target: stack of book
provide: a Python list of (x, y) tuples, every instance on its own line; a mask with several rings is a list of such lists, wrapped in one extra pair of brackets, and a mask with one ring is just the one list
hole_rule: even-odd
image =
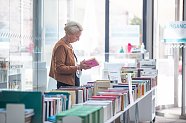
[(125, 89), (121, 88), (110, 88), (106, 91), (110, 92), (121, 93), (122, 93), (121, 98), (122, 99), (121, 104), (121, 110), (123, 111), (129, 104), (129, 99), (130, 95), (129, 97), (129, 91)]
[(44, 98), (44, 117), (46, 122), (50, 116), (53, 116), (58, 113), (62, 111), (65, 111), (66, 109), (66, 102), (67, 98), (66, 96), (62, 94), (54, 95), (48, 95), (46, 94)]
[(124, 90), (126, 91), (128, 95), (127, 102), (129, 104), (125, 104), (128, 105), (132, 103), (131, 101), (133, 100), (134, 102), (137, 98), (137, 88), (135, 84), (132, 84), (131, 87), (131, 96), (130, 93), (129, 88), (129, 84), (125, 83), (120, 83), (117, 85), (113, 85), (114, 90), (115, 89), (119, 89)]
[[(129, 94), (127, 89), (121, 88), (107, 88), (109, 89), (105, 89), (101, 91), (97, 92), (97, 95), (91, 96), (93, 97), (89, 98), (90, 99), (83, 104), (90, 105), (94, 105), (92, 104), (91, 103), (95, 102), (94, 106), (95, 105), (102, 105), (102, 104), (110, 102), (109, 103), (109, 105), (104, 105), (105, 107), (104, 109), (108, 112), (104, 114), (104, 121), (107, 120), (119, 112), (124, 110), (124, 108), (128, 106), (129, 102)], [(113, 87), (115, 86), (117, 85), (113, 85)]]
[(96, 94), (101, 91), (106, 90), (109, 88), (111, 88), (113, 84), (112, 84), (110, 80), (96, 80), (94, 83), (94, 95), (98, 95)]
[(70, 109), (73, 105), (85, 102), (85, 101), (93, 95), (93, 88), (90, 86), (83, 86), (79, 87), (75, 86), (66, 86), (64, 87), (59, 88), (61, 89), (54, 90), (47, 92), (44, 93), (45, 96), (44, 101), (44, 120), (47, 121), (55, 121), (55, 117), (52, 116), (54, 116), (60, 112)]
[(72, 105), (75, 104), (81, 103), (85, 102), (88, 98), (89, 92), (90, 94), (92, 90), (90, 89), (92, 88), (86, 87), (82, 87), (84, 86), (79, 87), (75, 86), (64, 86), (66, 87), (62, 87), (56, 91), (68, 92), (71, 93), (74, 98)]
[(107, 100), (112, 101), (112, 105), (113, 109), (112, 108), (113, 112), (112, 116), (113, 116), (120, 111), (121, 111), (121, 106), (120, 108), (121, 104), (120, 106), (121, 102), (121, 98), (119, 96), (111, 95), (95, 95), (97, 96), (93, 96), (89, 99), (92, 100), (101, 100), (99, 101), (103, 100), (101, 101), (105, 100), (103, 101)]
[(120, 96), (121, 100), (121, 105), (120, 108), (121, 106), (121, 111), (125, 110), (124, 109), (128, 104), (128, 99), (129, 95), (128, 94), (128, 90), (115, 88), (108, 88), (110, 89), (97, 93), (100, 95), (116, 95)]
[(140, 59), (142, 60), (137, 60), (137, 67), (140, 68), (152, 69), (156, 69), (156, 59)]
[(137, 77), (147, 78), (151, 78), (151, 87), (153, 87), (157, 85), (157, 80), (158, 70), (156, 68), (156, 59), (141, 59), (143, 60), (139, 60), (137, 64), (139, 71), (138, 70), (139, 74), (138, 72), (139, 76)]
[(93, 96), (94, 90), (94, 83), (96, 82), (87, 82), (87, 84), (82, 86), (83, 87), (87, 88), (86, 89), (86, 98), (87, 96), (86, 100), (92, 96)]
[(144, 95), (145, 93), (146, 92), (150, 90), (151, 90), (152, 86), (151, 87), (152, 83), (152, 78), (140, 77), (135, 77), (137, 78), (132, 78), (132, 83), (135, 84), (133, 83), (137, 84), (140, 84), (142, 88), (141, 87), (142, 93), (141, 95)]
[(135, 67), (122, 67), (120, 72), (121, 78), (121, 82), (124, 83), (128, 83), (128, 74), (130, 73), (132, 78), (135, 77), (137, 77), (138, 73), (137, 72), (137, 68)]
[(55, 114), (62, 112), (60, 111), (64, 111), (67, 110), (71, 108), (71, 97), (70, 93), (64, 92), (56, 92), (52, 91), (50, 92), (44, 92), (44, 98), (43, 111), (43, 115), (44, 121), (48, 121), (51, 117), (57, 115)]

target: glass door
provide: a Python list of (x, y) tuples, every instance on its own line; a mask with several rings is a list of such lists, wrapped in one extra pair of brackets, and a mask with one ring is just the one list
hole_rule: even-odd
[(182, 94), (182, 80), (181, 63), (182, 59), (181, 52), (181, 47), (180, 49), (181, 44), (173, 43), (165, 43), (163, 39), (165, 26), (169, 23), (174, 21), (178, 21), (181, 20), (182, 14), (182, 0), (163, 0), (165, 1), (158, 0), (157, 2), (156, 0), (154, 7), (154, 11), (158, 13), (157, 14), (156, 20), (154, 20), (155, 27), (157, 32), (156, 33), (156, 39), (154, 43), (154, 58), (157, 59), (158, 74), (158, 78), (157, 99), (157, 109), (159, 109), (163, 111), (163, 113), (173, 114), (177, 115), (181, 115), (181, 110), (182, 98), (181, 100)]

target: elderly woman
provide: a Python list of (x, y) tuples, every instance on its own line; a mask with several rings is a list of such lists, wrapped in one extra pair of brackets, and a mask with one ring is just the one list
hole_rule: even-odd
[(80, 85), (79, 78), (78, 74), (81, 73), (81, 70), (84, 70), (92, 68), (90, 67), (83, 62), (85, 61), (80, 62), (80, 64), (77, 64), (77, 59), (74, 53), (73, 48), (71, 44), (79, 40), (80, 37), (83, 29), (81, 25), (79, 23), (72, 21), (71, 21), (67, 23), (64, 28), (65, 32), (65, 36), (58, 41), (55, 45), (53, 49), (53, 53), (52, 55), (50, 71), (49, 76), (53, 78), (57, 81), (57, 88), (59, 88), (65, 86), (78, 86)]

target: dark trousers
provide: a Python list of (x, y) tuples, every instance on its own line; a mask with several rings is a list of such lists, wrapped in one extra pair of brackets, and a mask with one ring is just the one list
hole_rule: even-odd
[(57, 81), (57, 89), (59, 89), (61, 87), (68, 86), (72, 86), (72, 85), (67, 84)]
[[(73, 85), (66, 84), (59, 81), (57, 81), (57, 89), (59, 89), (61, 87), (67, 86), (71, 86)], [(80, 80), (76, 75), (75, 78), (75, 86), (80, 86)]]

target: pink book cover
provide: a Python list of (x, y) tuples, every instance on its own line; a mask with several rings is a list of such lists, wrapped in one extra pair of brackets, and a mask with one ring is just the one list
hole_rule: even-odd
[(94, 67), (99, 65), (98, 61), (94, 58), (90, 58), (92, 59), (85, 60), (85, 64), (86, 64), (91, 67)]

